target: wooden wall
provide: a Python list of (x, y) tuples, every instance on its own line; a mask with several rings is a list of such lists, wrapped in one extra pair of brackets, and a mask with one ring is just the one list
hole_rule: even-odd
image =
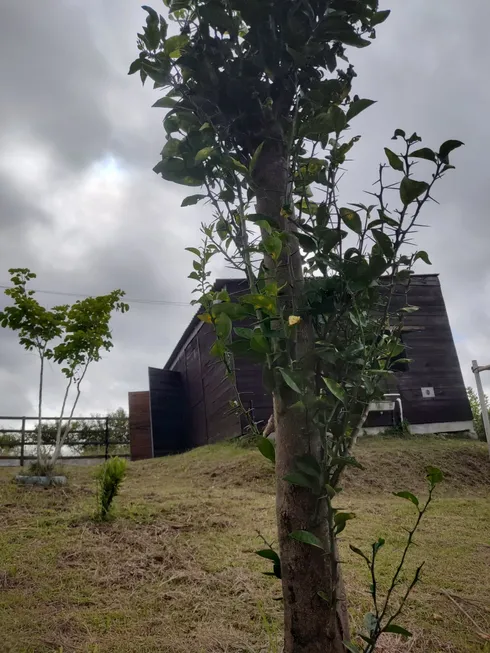
[(180, 373), (185, 387), (189, 410), (190, 421), (189, 428), (189, 442), (192, 447), (214, 442), (241, 435), (241, 426), (239, 417), (230, 411), (230, 401), (234, 399), (235, 394), (232, 385), (226, 376), (224, 365), (211, 354), (210, 350), (215, 341), (214, 331), (211, 325), (200, 322), (171, 365), (172, 370)]
[[(406, 330), (403, 334), (407, 357), (412, 359), (407, 372), (397, 374), (397, 381), (403, 404), (405, 417), (411, 423), (416, 424), (461, 421), (470, 421), (472, 416), (439, 280), (436, 275), (424, 275), (413, 278), (407, 295), (400, 287), (393, 303), (400, 305), (410, 304), (419, 307), (418, 311), (407, 314), (404, 323)], [(431, 398), (423, 398), (421, 387), (433, 387), (435, 396)]]
[(143, 391), (139, 392), (128, 392), (129, 418), (130, 446), (131, 460), (137, 460), (144, 459), (153, 457), (150, 420), (150, 408), (149, 391)]
[[(406, 314), (404, 338), (407, 357), (413, 359), (407, 371), (398, 373), (395, 385), (390, 391), (398, 389), (402, 398), (405, 418), (412, 424), (471, 421), (471, 413), (439, 281), (436, 275), (417, 276), (412, 278), (409, 290), (399, 286), (391, 303), (392, 310), (409, 304), (419, 306), (419, 311)], [(174, 448), (193, 447), (237, 436), (243, 432), (245, 422), (230, 410), (230, 401), (234, 399), (234, 391), (222, 364), (209, 353), (215, 338), (211, 325), (194, 320), (174, 351), (165, 370), (179, 379), (184, 398), (180, 404), (187, 417), (187, 436), (173, 434), (172, 439)], [(264, 425), (272, 411), (272, 398), (263, 388), (261, 366), (245, 358), (236, 358), (235, 363), (238, 389), (246, 408), (253, 407), (255, 420)], [(247, 290), (243, 280), (220, 281), (220, 287), (226, 286), (230, 295), (238, 295)], [(165, 428), (165, 410), (160, 410), (161, 420), (153, 425), (155, 441), (156, 429)], [(430, 399), (422, 396), (421, 387), (433, 387), (435, 396)], [(388, 417), (374, 414), (370, 419), (374, 423), (384, 424)], [(163, 401), (162, 396), (154, 394), (153, 402)]]
[(149, 367), (150, 406), (151, 426), (153, 453), (155, 457), (184, 451), (192, 446), (189, 440), (189, 413), (186, 394), (183, 380), (180, 374), (174, 371)]

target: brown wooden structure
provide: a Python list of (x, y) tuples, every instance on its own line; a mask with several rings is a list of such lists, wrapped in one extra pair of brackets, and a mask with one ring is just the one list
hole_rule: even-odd
[[(229, 406), (236, 394), (225, 373), (222, 363), (209, 353), (215, 337), (212, 326), (199, 320), (196, 314), (187, 327), (163, 369), (149, 368), (149, 392), (129, 393), (129, 406), (132, 455), (136, 458), (164, 455), (238, 436), (244, 431), (245, 423)], [(421, 433), (463, 431), (472, 430), (472, 416), (454, 343), (438, 276), (432, 275), (413, 275), (409, 288), (398, 288), (392, 301), (392, 309), (414, 304), (420, 310), (406, 315), (402, 339), (410, 362), (405, 370), (397, 373), (393, 387), (386, 390), (400, 395), (404, 418), (410, 423), (412, 432)], [(253, 411), (255, 421), (265, 426), (272, 409), (271, 396), (263, 389), (261, 366), (247, 358), (235, 358), (235, 366), (238, 391), (245, 406)], [(366, 431), (384, 428), (392, 422), (392, 414), (380, 411), (371, 413), (366, 424)], [(216, 288), (226, 287), (231, 296), (247, 291), (245, 280), (218, 280)]]

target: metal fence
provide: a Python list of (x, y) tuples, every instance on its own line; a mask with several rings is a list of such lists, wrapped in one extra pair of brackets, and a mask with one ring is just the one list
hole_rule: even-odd
[[(107, 459), (112, 455), (117, 455), (121, 457), (129, 457), (129, 431), (128, 418), (107, 416), (103, 417), (76, 417), (72, 419), (74, 428), (70, 428), (64, 443), (60, 460)], [(18, 416), (0, 416), (0, 423), (11, 422), (20, 428), (9, 427), (0, 428), (0, 461), (7, 461), (18, 460), (21, 467), (27, 461), (36, 459), (37, 435), (37, 427), (38, 417)], [(42, 445), (46, 448), (53, 448), (55, 444), (54, 440), (56, 429), (60, 421), (59, 418), (47, 417), (42, 419)], [(69, 419), (63, 418), (62, 423)], [(29, 427), (33, 421), (34, 425)]]

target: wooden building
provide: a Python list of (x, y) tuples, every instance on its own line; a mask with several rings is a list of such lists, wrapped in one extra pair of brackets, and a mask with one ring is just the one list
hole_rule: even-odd
[[(225, 374), (222, 363), (209, 353), (215, 337), (212, 326), (199, 320), (196, 314), (187, 327), (164, 367), (149, 369), (149, 391), (129, 393), (129, 415), (132, 459), (137, 459), (176, 453), (201, 445), (239, 436), (245, 428), (245, 422), (230, 409), (230, 402), (235, 398), (235, 391)], [(409, 304), (418, 306), (420, 310), (406, 315), (402, 337), (410, 363), (398, 373), (386, 401), (373, 406), (366, 425), (366, 431), (379, 431), (392, 423), (394, 411), (407, 420), (413, 433), (473, 431), (472, 416), (439, 281), (438, 275), (413, 275), (409, 289), (395, 295), (393, 309)], [(263, 390), (261, 366), (248, 359), (235, 358), (235, 366), (238, 391), (245, 406), (253, 410), (255, 422), (266, 424), (272, 409), (271, 396)], [(232, 295), (247, 291), (245, 280), (218, 280), (216, 288), (226, 287)]]

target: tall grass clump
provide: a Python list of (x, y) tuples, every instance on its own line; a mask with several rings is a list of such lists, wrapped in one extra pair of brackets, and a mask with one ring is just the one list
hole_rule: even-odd
[(96, 518), (103, 521), (109, 519), (112, 513), (112, 506), (114, 498), (118, 495), (121, 485), (126, 475), (127, 469), (127, 461), (118, 457), (113, 457), (106, 461), (96, 472), (97, 492), (97, 503)]

